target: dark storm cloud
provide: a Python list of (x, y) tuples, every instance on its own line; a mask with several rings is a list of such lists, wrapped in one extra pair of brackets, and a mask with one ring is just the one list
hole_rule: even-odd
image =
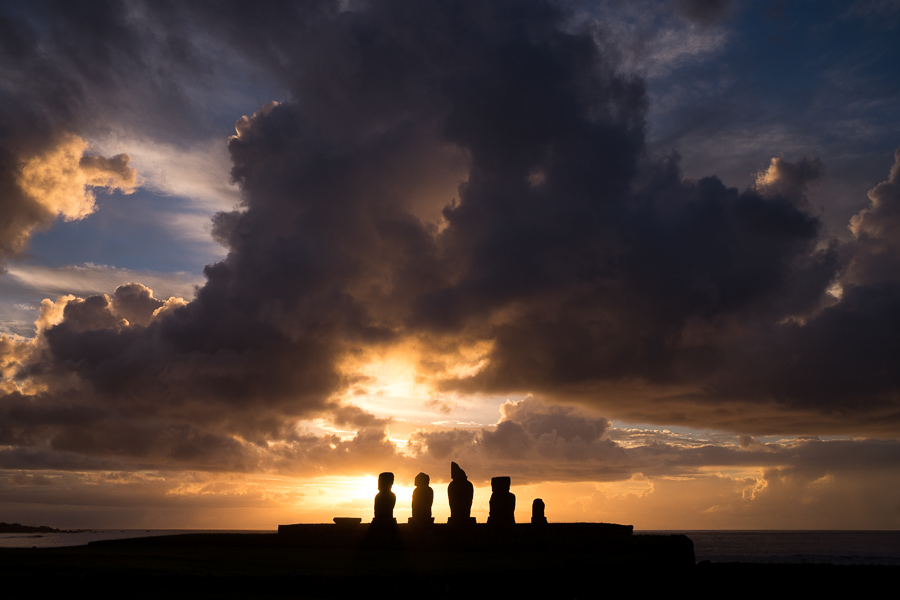
[(894, 424), (898, 416), (898, 392), (900, 388), (900, 345), (892, 333), (900, 324), (900, 283), (897, 276), (898, 257), (896, 213), (900, 198), (896, 191), (898, 168), (895, 163), (886, 182), (879, 183), (869, 194), (872, 204), (852, 218), (850, 226), (857, 239), (834, 249), (841, 267), (837, 280), (842, 287), (832, 291), (841, 299), (829, 302), (807, 318), (790, 322), (761, 324), (743, 345), (735, 345), (730, 351), (729, 368), (716, 376), (720, 383), (712, 386), (712, 390), (731, 396), (757, 397), (768, 396), (781, 404), (814, 407), (826, 414), (841, 414), (844, 419)]
[(900, 267), (900, 148), (895, 153), (895, 164), (891, 167), (888, 179), (880, 183), (868, 192), (871, 204), (853, 217), (850, 222), (850, 229), (858, 238), (853, 246), (852, 264), (847, 275), (847, 282), (865, 284), (896, 282)]
[(166, 305), (163, 301), (153, 297), (152, 290), (139, 283), (130, 283), (116, 288), (113, 299), (114, 311), (130, 322), (147, 326), (152, 319), (154, 312)]
[[(27, 118), (29, 124), (50, 132), (65, 130), (81, 135), (112, 127), (152, 129), (157, 139), (182, 141), (204, 131), (213, 114), (191, 95), (193, 86), (211, 86), (223, 67), (221, 50), (212, 39), (201, 39), (200, 31), (186, 21), (171, 20), (162, 3), (134, 3), (105, 0), (83, 4), (50, 0), (20, 5), (5, 2), (0, 17), (6, 32), (11, 32), (0, 50), (6, 52), (3, 69), (8, 75), (2, 89), (4, 106), (20, 119)], [(7, 114), (8, 124), (17, 122)]]
[(795, 162), (786, 161), (781, 158), (773, 158), (768, 169), (757, 177), (756, 189), (766, 195), (772, 197), (780, 196), (804, 208), (808, 206), (807, 191), (810, 185), (822, 179), (824, 170), (821, 161), (817, 158), (803, 158)]
[[(838, 261), (833, 250), (819, 250), (819, 221), (796, 206), (795, 198), (779, 195), (767, 197), (754, 190), (739, 192), (711, 177), (697, 182), (681, 180), (675, 161), (654, 168), (642, 186), (616, 202), (618, 214), (597, 214), (610, 208), (580, 204), (570, 208), (575, 214), (570, 235), (560, 240), (556, 247), (540, 255), (563, 259), (547, 275), (555, 278), (532, 303), (525, 293), (516, 295), (518, 317), (493, 327), (492, 336), (497, 341), (488, 367), (467, 384), (499, 390), (538, 388), (563, 391), (568, 386), (631, 378), (654, 384), (698, 384), (723, 367), (721, 351), (741, 342), (742, 330), (762, 324), (777, 324), (796, 314), (804, 315), (819, 305), (825, 289), (837, 274)], [(557, 220), (545, 219), (529, 230), (530, 244), (521, 244), (526, 254), (557, 226)], [(516, 251), (509, 249), (510, 263), (497, 271), (496, 287), (506, 288), (499, 272), (511, 272)], [(577, 223), (596, 222), (579, 237)]]
[[(356, 411), (353, 421), (344, 423), (359, 429), (352, 437), (344, 439), (334, 435), (315, 435), (287, 428), (269, 435), (269, 440), (277, 439), (278, 444), (272, 447), (258, 437), (262, 419), (258, 417), (251, 425), (255, 439), (241, 438), (234, 435), (242, 428), (233, 423), (223, 426), (215, 422), (208, 413), (188, 415), (150, 410), (145, 406), (101, 406), (96, 393), (84, 394), (70, 391), (64, 395), (42, 394), (39, 405), (30, 398), (15, 394), (5, 395), (0, 411), (0, 468), (16, 470), (68, 469), (73, 470), (150, 470), (164, 468), (244, 473), (267, 471), (310, 476), (336, 470), (346, 473), (366, 473), (379, 470), (379, 464), (401, 463), (404, 470), (412, 472), (415, 467), (406, 465), (386, 435), (384, 423)], [(197, 422), (197, 426), (189, 424), (188, 419)]]
[(677, 4), (678, 8), (686, 17), (703, 25), (710, 25), (716, 23), (727, 14), (731, 4), (731, 0), (680, 0)]
[[(351, 10), (200, 3), (166, 9), (146, 4), (133, 14), (116, 2), (94, 22), (88, 14), (105, 6), (54, 11), (53, 55), (32, 51), (39, 74), (71, 62), (77, 77), (64, 73), (75, 100), (93, 76), (99, 89), (118, 88), (144, 60), (143, 43), (190, 71), (199, 52), (179, 32), (228, 39), (245, 60), (264, 60), (294, 94), (289, 102), (269, 104), (239, 122), (228, 146), (243, 206), (213, 219), (213, 236), (229, 250), (226, 259), (205, 268), (206, 283), (188, 304), (165, 303), (137, 284), (65, 304), (59, 323), (44, 329), (17, 378), (46, 383), (33, 402), (59, 418), (41, 429), (42, 443), (66, 452), (146, 456), (209, 468), (217, 460), (238, 471), (255, 463), (248, 450), (282, 440), (302, 446), (294, 421), (324, 415), (359, 428), (357, 456), (392, 456), (381, 421), (333, 400), (352, 383), (338, 366), (344, 359), (408, 340), (437, 340), (434, 346), (492, 341), (486, 368), (472, 377), (445, 379), (445, 386), (465, 391), (557, 395), (650, 421), (670, 414), (668, 398), (677, 394), (681, 422), (707, 425), (690, 407), (738, 401), (762, 406), (777, 421), (780, 409), (806, 411), (821, 420), (854, 427), (897, 419), (897, 278), (846, 286), (839, 302), (826, 291), (846, 273), (860, 246), (830, 244), (804, 201), (807, 187), (823, 173), (816, 158), (775, 161), (768, 180), (742, 192), (714, 178), (683, 179), (676, 156), (653, 158), (644, 147), (647, 100), (642, 81), (619, 72), (616, 61), (594, 42), (596, 32), (551, 2), (517, 2), (378, 2)], [(619, 450), (602, 435), (608, 425), (551, 410), (511, 416), (479, 439), (487, 453), (504, 461), (525, 452), (545, 457), (611, 459)], [(464, 183), (432, 198), (420, 175), (453, 156), (465, 165)], [(28, 421), (20, 395), (2, 398), (11, 445), (28, 443), (14, 423)], [(151, 94), (151, 126), (169, 103), (162, 80), (150, 80), (121, 93)], [(80, 122), (83, 106), (39, 85), (33, 92), (64, 104), (62, 125)], [(73, 403), (99, 412), (89, 430), (61, 417)], [(434, 437), (437, 455), (474, 439), (466, 433)], [(875, 208), (859, 219), (859, 233), (877, 231), (883, 210)], [(171, 24), (170, 35), (128, 34), (147, 22)], [(637, 405), (603, 392), (611, 387), (630, 388)], [(737, 419), (734, 428), (754, 432), (770, 425)], [(341, 455), (322, 441), (323, 462)], [(888, 185), (872, 197), (893, 197)]]

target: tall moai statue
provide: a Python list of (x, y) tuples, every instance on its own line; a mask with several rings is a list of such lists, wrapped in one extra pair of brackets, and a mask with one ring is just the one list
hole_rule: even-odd
[(433, 489), (429, 486), (430, 480), (429, 476), (424, 473), (419, 473), (415, 479), (415, 488), (412, 495), (412, 515), (408, 520), (409, 523), (417, 526), (431, 525), (434, 521), (432, 514), (432, 509), (434, 494)]
[(498, 526), (508, 526), (516, 524), (514, 515), (515, 507), (515, 495), (510, 492), (511, 479), (507, 476), (502, 477), (495, 477), (491, 479), (492, 493), (489, 504), (490, 508), (488, 524)]
[(542, 499), (538, 498), (533, 500), (531, 523), (534, 525), (547, 525), (548, 522), (545, 515), (545, 504)]
[(391, 490), (394, 480), (394, 475), (390, 472), (379, 473), (378, 482), (379, 493), (375, 496), (374, 507), (374, 517), (372, 523), (374, 525), (396, 524), (396, 520), (393, 516), (393, 512), (396, 502), (396, 496)]
[(474, 487), (472, 483), (468, 481), (465, 471), (459, 467), (457, 463), (451, 461), (451, 481), (448, 487), (448, 497), (451, 514), (448, 521), (449, 524), (457, 526), (463, 526), (471, 524), (475, 522), (475, 518), (471, 516), (471, 509), (474, 493)]

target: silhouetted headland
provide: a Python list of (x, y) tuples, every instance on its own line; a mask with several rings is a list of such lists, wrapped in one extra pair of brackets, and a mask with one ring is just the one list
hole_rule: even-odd
[(82, 531), (84, 530), (62, 530), (46, 526), (40, 526), (24, 525), (17, 523), (10, 523), (0, 522), (0, 533), (73, 533)]

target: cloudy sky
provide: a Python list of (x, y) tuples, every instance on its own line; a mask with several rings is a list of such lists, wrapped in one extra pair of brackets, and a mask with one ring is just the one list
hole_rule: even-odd
[(544, 498), (550, 521), (618, 521), (641, 529), (900, 528), (900, 44), (900, 4), (891, 0), (826, 1), (718, 0), (565, 1), (122, 2), (0, 2), (0, 520), (74, 527), (274, 528), (278, 523), (330, 521), (333, 516), (371, 517), (378, 472), (396, 473), (397, 517), (407, 518), (414, 474), (431, 474), (437, 520), (446, 519), (450, 460), (460, 463), (476, 486), (474, 515), (486, 519), (490, 476), (511, 476), (519, 521), (528, 520), (532, 498)]

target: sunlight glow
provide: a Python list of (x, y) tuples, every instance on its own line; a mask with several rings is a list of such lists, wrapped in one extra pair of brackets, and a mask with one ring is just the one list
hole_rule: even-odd
[(431, 423), (439, 416), (442, 420), (455, 403), (455, 397), (439, 391), (435, 385), (442, 380), (472, 377), (486, 367), (493, 342), (483, 340), (464, 346), (456, 346), (451, 350), (439, 353), (419, 341), (408, 340), (385, 350), (348, 354), (339, 366), (340, 371), (352, 384), (342, 400), (355, 405), (380, 417), (386, 417), (415, 422)]
[(830, 287), (826, 290), (828, 294), (839, 300), (842, 298), (843, 292), (843, 288), (840, 282), (835, 281)]

